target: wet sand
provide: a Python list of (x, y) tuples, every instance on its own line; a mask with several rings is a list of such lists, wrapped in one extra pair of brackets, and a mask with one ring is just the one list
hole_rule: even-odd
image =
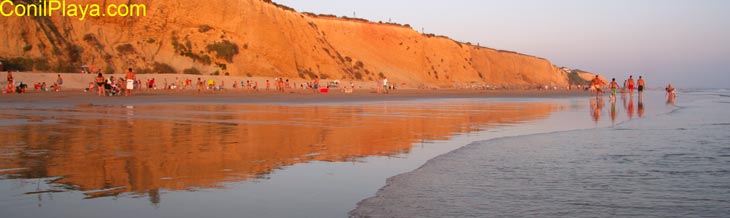
[[(48, 103), (38, 107), (0, 107), (0, 124), (7, 131), (0, 136), (0, 152), (0, 208), (12, 217), (96, 217), (101, 214), (108, 217), (182, 217), (230, 217), (245, 213), (247, 217), (344, 217), (358, 201), (370, 196), (391, 176), (415, 169), (429, 159), (472, 141), (484, 129), (494, 130), (507, 126), (544, 119), (564, 107), (547, 99), (531, 100), (492, 101), (488, 99), (440, 99), (436, 101), (426, 100), (373, 102), (334, 104), (274, 105), (246, 104), (157, 104), (126, 106), (52, 107)], [(140, 97), (125, 98), (133, 102)]]
[(344, 93), (337, 89), (333, 89), (328, 93), (317, 93), (307, 89), (300, 89), (292, 90), (287, 93), (279, 93), (272, 91), (247, 92), (239, 89), (220, 92), (205, 91), (199, 94), (194, 90), (186, 90), (181, 92), (168, 90), (140, 91), (134, 92), (132, 97), (116, 96), (98, 96), (94, 93), (89, 93), (78, 90), (55, 92), (39, 92), (33, 91), (23, 94), (0, 95), (0, 106), (9, 106), (16, 107), (39, 106), (110, 105), (177, 104), (285, 104), (289, 103), (298, 104), (337, 103), (387, 101), (401, 101), (421, 99), (486, 98), (554, 98), (590, 96), (590, 92), (578, 91), (513, 90), (471, 90), (449, 89), (432, 90), (412, 89), (395, 90), (387, 94), (378, 94), (373, 90), (357, 90), (353, 93), (349, 94)]

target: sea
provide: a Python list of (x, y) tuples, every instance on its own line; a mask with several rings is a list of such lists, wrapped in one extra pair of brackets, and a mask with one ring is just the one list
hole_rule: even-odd
[(730, 217), (730, 92), (726, 90), (694, 90), (677, 94), (676, 107), (668, 112), (631, 120), (605, 127), (507, 137), (474, 142), (447, 154), (436, 157), (416, 170), (390, 178), (386, 186), (378, 191), (376, 196), (363, 201), (349, 214), (353, 217)]
[(637, 95), (531, 98), (457, 98), (298, 104), (246, 104), (223, 98), (202, 102), (181, 102), (105, 104), (0, 104), (0, 210), (5, 217), (440, 217), (730, 217), (730, 130), (730, 93), (726, 90), (689, 90), (670, 100), (663, 92), (647, 92), (642, 98)]

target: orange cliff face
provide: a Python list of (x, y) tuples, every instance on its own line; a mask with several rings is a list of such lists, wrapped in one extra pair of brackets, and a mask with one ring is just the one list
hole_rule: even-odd
[(356, 20), (344, 22), (340, 19), (322, 16), (318, 17), (311, 16), (319, 28), (326, 33), (328, 41), (343, 54), (347, 54), (346, 63), (357, 66), (359, 61), (364, 67), (364, 76), (377, 79), (380, 73), (397, 81), (412, 81), (418, 84), (429, 84), (442, 87), (447, 87), (467, 83), (477, 83), (506, 86), (555, 85), (560, 86), (567, 85), (566, 75), (561, 72), (546, 60), (529, 56), (459, 43), (448, 38), (437, 36), (423, 35), (409, 28), (395, 25), (370, 23)]
[(560, 107), (547, 103), (489, 103), (447, 102), (430, 104), (428, 108), (411, 104), (380, 104), (337, 106), (251, 106), (229, 105), (185, 106), (144, 106), (131, 108), (101, 107), (61, 110), (28, 109), (18, 113), (31, 115), (13, 115), (13, 111), (4, 111), (3, 117), (10, 119), (29, 119), (36, 120), (59, 119), (57, 124), (30, 124), (13, 126), (0, 136), (0, 149), (4, 154), (0, 159), (0, 178), (38, 178), (59, 177), (52, 182), (74, 190), (81, 190), (90, 198), (129, 193), (140, 194), (153, 193), (157, 190), (189, 190), (197, 188), (214, 188), (225, 182), (232, 182), (265, 177), (276, 169), (312, 161), (355, 161), (366, 156), (391, 156), (409, 152), (414, 144), (422, 141), (447, 139), (455, 134), (490, 128), (496, 126), (544, 118)]
[[(130, 66), (141, 72), (182, 73), (187, 69), (189, 74), (195, 69), (206, 75), (216, 72), (229, 75), (299, 78), (311, 79), (316, 76), (320, 78), (373, 81), (383, 77), (406, 87), (465, 87), (471, 85), (513, 86), (518, 87), (550, 85), (565, 87), (568, 83), (567, 75), (544, 59), (460, 43), (444, 37), (422, 35), (409, 27), (356, 20), (304, 14), (259, 0), (240, 0), (234, 1), (212, 0), (204, 3), (193, 1), (174, 2), (153, 0), (137, 1), (147, 7), (147, 17), (87, 17), (83, 22), (74, 17), (10, 17), (0, 20), (3, 31), (0, 35), (0, 58), (13, 63), (24, 62), (26, 70), (49, 71), (79, 71), (81, 65), (91, 65), (107, 73), (112, 72), (120, 73)], [(129, 1), (113, 0), (104, 3), (126, 3)], [(18, 57), (32, 61), (26, 62), (11, 59)], [(98, 1), (83, 0), (79, 3), (98, 3)]]

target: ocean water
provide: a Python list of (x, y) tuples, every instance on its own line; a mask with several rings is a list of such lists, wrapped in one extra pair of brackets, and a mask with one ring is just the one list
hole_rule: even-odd
[(431, 160), (417, 170), (390, 178), (385, 186), (373, 197), (360, 202), (358, 207), (349, 214), (353, 217), (730, 217), (730, 94), (721, 90), (679, 93), (677, 109), (670, 112), (631, 120), (605, 127), (503, 138), (476, 142)]

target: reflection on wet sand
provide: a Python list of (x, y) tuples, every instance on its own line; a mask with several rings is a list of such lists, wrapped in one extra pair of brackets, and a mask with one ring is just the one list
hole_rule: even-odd
[(601, 112), (604, 107), (604, 101), (602, 97), (594, 97), (596, 98), (591, 98), (589, 102), (591, 109), (591, 116), (594, 122), (597, 123), (600, 121), (600, 116)]
[(610, 116), (611, 118), (612, 124), (615, 124), (617, 116), (617, 114), (616, 101), (617, 101), (615, 96), (609, 99), (611, 106)]
[(641, 118), (643, 117), (645, 113), (644, 100), (643, 95), (639, 95), (638, 100), (638, 117)]
[(96, 106), (67, 109), (0, 109), (0, 120), (55, 120), (50, 122), (5, 125), (5, 131), (0, 137), (0, 179), (51, 178), (53, 190), (45, 190), (51, 192), (73, 190), (83, 191), (88, 199), (125, 193), (149, 197), (154, 204), (160, 201), (160, 190), (193, 190), (201, 188), (217, 188), (222, 183), (266, 178), (272, 171), (291, 165), (313, 161), (356, 161), (365, 156), (392, 156), (409, 152), (415, 142), (446, 139), (455, 134), (530, 120), (545, 118), (559, 107), (548, 103), (504, 103), (451, 101), (442, 103), (387, 103), (352, 105), (285, 106), (229, 105), (102, 107)]

